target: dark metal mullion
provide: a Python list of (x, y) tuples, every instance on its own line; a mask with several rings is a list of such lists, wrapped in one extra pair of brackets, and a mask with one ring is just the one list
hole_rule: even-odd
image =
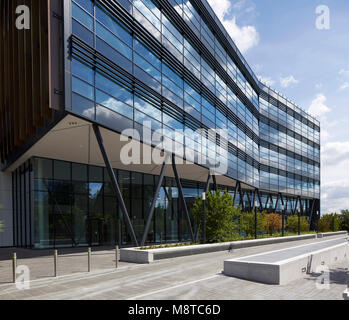
[(135, 234), (134, 229), (126, 208), (120, 188), (114, 173), (106, 150), (104, 146), (103, 140), (98, 125), (94, 123), (93, 127), (98, 144), (101, 152), (111, 180), (114, 190), (118, 199), (118, 203), (121, 210), (126, 221), (126, 223), (130, 233), (132, 241), (134, 245), (138, 246), (138, 242)]
[(75, 201), (75, 197), (73, 191), (73, 181), (72, 177), (73, 175), (73, 171), (72, 169), (73, 165), (74, 164), (70, 163), (70, 188), (71, 186), (70, 195), (70, 206), (71, 224), (71, 234), (73, 238), (75, 243), (72, 242), (72, 247), (76, 246), (77, 244), (75, 241), (75, 230), (74, 225), (73, 208), (73, 196)]
[(158, 196), (161, 188), (165, 173), (167, 167), (168, 155), (166, 155), (161, 171), (159, 178), (158, 185), (157, 185), (153, 200), (150, 208), (148, 214), (146, 224), (142, 238), (141, 242), (141, 246), (144, 246), (149, 230), (150, 226), (153, 216)]
[(22, 197), (23, 199), (22, 190), (22, 168), (20, 165), (19, 170), (19, 181), (20, 187), (19, 185), (20, 203), (20, 237), (21, 241), (20, 242), (20, 246), (23, 247), (23, 212), (23, 208)]
[(30, 247), (34, 246), (33, 245), (32, 240), (32, 214), (33, 216), (32, 207), (32, 163), (31, 159), (28, 160), (29, 166), (28, 170), (29, 180), (29, 185), (28, 183), (29, 189), (28, 193), (29, 195), (29, 224), (30, 242)]
[(195, 240), (195, 239), (192, 227), (188, 210), (185, 200), (182, 187), (178, 173), (175, 161), (175, 154), (172, 154), (172, 165), (175, 176), (176, 182), (179, 190), (179, 194), (182, 201), (183, 207), (186, 215), (188, 226), (191, 236), (193, 243)]
[(18, 188), (19, 188), (18, 183), (18, 173), (19, 169), (17, 169), (16, 172), (15, 176), (16, 182), (16, 231), (17, 229), (16, 236), (16, 246), (18, 246), (20, 241), (19, 240), (19, 214), (20, 210), (19, 209), (20, 207), (18, 202), (20, 197), (19, 191)]
[[(53, 204), (51, 208), (52, 209), (53, 219), (53, 237), (54, 241), (53, 244), (55, 249), (56, 247), (56, 217), (55, 204)], [(55, 192), (54, 181), (55, 181), (54, 178), (54, 160), (50, 160), (52, 165), (52, 169), (51, 174), (52, 172), (53, 189), (53, 193)], [(55, 201), (55, 199), (48, 187), (47, 185), (46, 187), (48, 192), (53, 201)]]
[(23, 213), (24, 211), (24, 235), (25, 239), (24, 244), (25, 242), (24, 246), (27, 247), (27, 211), (26, 186), (26, 163), (24, 163), (23, 166), (24, 170), (23, 175), (23, 199), (24, 203), (23, 204), (24, 208)]
[(15, 172), (12, 172), (11, 175), (12, 179), (11, 179), (12, 197), (12, 219), (13, 223), (12, 228), (13, 235), (12, 233), (13, 242), (13, 246), (16, 246), (15, 235), (15, 217), (16, 213), (15, 206), (15, 193), (14, 180)]

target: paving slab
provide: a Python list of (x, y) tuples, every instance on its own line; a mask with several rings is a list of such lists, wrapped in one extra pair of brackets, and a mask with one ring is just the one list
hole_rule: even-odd
[[(157, 261), (150, 265), (141, 265), (125, 263), (121, 263), (119, 269), (115, 270), (111, 252), (107, 255), (98, 255), (95, 267), (90, 274), (85, 271), (86, 259), (79, 260), (79, 256), (70, 259), (71, 268), (83, 271), (61, 275), (57, 278), (50, 277), (40, 278), (38, 271), (32, 270), (39, 276), (30, 283), (30, 290), (18, 290), (14, 284), (0, 284), (0, 300), (122, 300), (126, 299), (145, 300), (244, 300), (253, 299), (264, 300), (283, 299), (302, 300), (306, 299), (327, 300), (343, 300), (343, 291), (347, 288), (348, 272), (348, 263), (338, 262), (330, 267), (330, 283), (328, 287), (319, 286), (321, 275), (317, 274), (309, 274), (305, 279), (301, 279), (286, 285), (268, 285), (225, 276), (222, 272), (224, 260), (288, 248), (291, 244), (281, 243), (266, 246), (237, 249), (230, 252), (219, 252)], [(51, 266), (51, 259), (48, 265), (46, 256), (31, 259), (40, 259), (35, 265), (42, 264), (41, 270)], [(293, 245), (297, 245), (321, 242), (323, 239), (302, 240)]]

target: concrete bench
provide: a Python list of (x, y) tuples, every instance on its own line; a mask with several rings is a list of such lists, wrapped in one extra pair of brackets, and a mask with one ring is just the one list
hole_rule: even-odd
[(269, 284), (283, 285), (297, 279), (304, 278), (306, 275), (317, 271), (317, 267), (331, 264), (348, 259), (349, 253), (348, 239), (344, 238), (338, 238), (336, 239), (328, 240), (289, 248), (235, 259), (227, 260), (224, 263), (224, 274), (226, 275), (253, 281)]

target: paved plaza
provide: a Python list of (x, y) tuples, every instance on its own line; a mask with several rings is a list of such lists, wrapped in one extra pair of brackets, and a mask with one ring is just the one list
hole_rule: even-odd
[(25, 265), (29, 267), (32, 279), (29, 290), (18, 290), (15, 285), (11, 283), (11, 255), (14, 249), (0, 249), (0, 300), (19, 299), (70, 300), (87, 299), (106, 300), (131, 299), (138, 300), (156, 300), (160, 299), (181, 300), (226, 300), (255, 299), (282, 300), (286, 299), (295, 300), (343, 300), (343, 292), (347, 287), (349, 275), (349, 261), (341, 262), (330, 266), (330, 281), (329, 286), (320, 286), (319, 274), (310, 274), (304, 279), (295, 281), (283, 286), (267, 285), (229, 277), (222, 274), (224, 260), (230, 259), (317, 242), (325, 241), (320, 239), (292, 242), (241, 249), (230, 252), (221, 252), (157, 261), (150, 265), (141, 265), (119, 262), (119, 268), (115, 270), (115, 252), (110, 248), (93, 249), (92, 260), (92, 273), (87, 273), (87, 248), (59, 250), (58, 278), (53, 278), (53, 263), (52, 250), (38, 251), (16, 249), (18, 260), (18, 265)]

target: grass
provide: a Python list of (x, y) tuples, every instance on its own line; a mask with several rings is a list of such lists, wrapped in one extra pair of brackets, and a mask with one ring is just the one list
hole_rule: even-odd
[[(139, 250), (161, 249), (167, 248), (184, 247), (193, 246), (203, 244), (201, 243), (178, 243), (174, 244), (154, 245), (140, 247)], [(248, 240), (255, 240), (254, 236), (242, 236), (238, 234), (233, 234), (231, 238), (228, 240), (220, 241), (223, 242), (239, 241)], [(266, 234), (262, 235), (258, 235), (258, 239), (273, 238), (282, 237), (282, 233), (276, 233), (272, 235)], [(285, 232), (285, 236), (295, 236), (299, 234), (297, 233), (289, 232)], [(310, 231), (308, 232), (301, 232), (301, 235), (312, 234), (316, 234), (316, 232), (314, 231)]]

